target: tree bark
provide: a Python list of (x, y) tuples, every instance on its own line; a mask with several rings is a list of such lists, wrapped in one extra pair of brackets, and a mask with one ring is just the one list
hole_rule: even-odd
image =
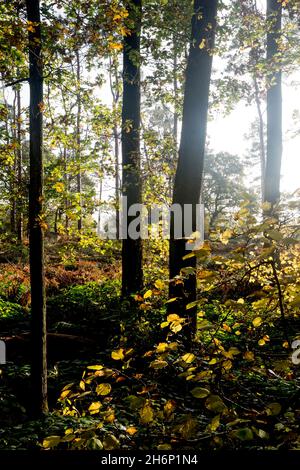
[[(193, 232), (196, 227), (196, 206), (199, 202), (201, 189), (205, 147), (209, 92), (212, 64), (211, 48), (214, 44), (217, 8), (217, 0), (206, 1), (202, 0), (194, 0), (194, 13), (192, 19), (192, 35), (186, 73), (186, 79), (184, 97), (182, 129), (178, 161), (174, 185), (173, 204), (179, 204), (184, 215), (184, 203), (192, 206), (193, 213), (192, 220)], [(186, 242), (185, 238), (175, 239), (174, 234), (174, 217), (171, 215), (170, 260), (170, 279), (180, 274), (182, 268), (191, 266), (196, 269), (195, 257), (183, 261), (184, 256), (190, 252), (186, 250)], [(186, 304), (196, 299), (196, 274), (188, 276), (182, 285), (170, 283), (170, 298), (177, 297), (177, 301), (170, 304), (172, 311), (186, 316), (185, 308)], [(191, 334), (196, 328), (196, 312), (191, 309), (189, 317)]]
[(282, 4), (277, 0), (267, 0), (267, 19), (269, 20), (267, 38), (267, 60), (271, 69), (268, 79), (270, 83), (267, 92), (267, 149), (265, 178), (264, 201), (270, 203), (272, 208), (280, 198), (280, 177), (282, 154), (282, 88), (281, 84), (282, 80), (282, 75), (280, 67), (276, 62), (276, 58), (280, 52), (278, 42), (281, 32)]
[(81, 231), (82, 227), (82, 208), (81, 193), (82, 189), (81, 166), (81, 135), (80, 131), (81, 111), (81, 102), (80, 83), (81, 77), (80, 58), (79, 51), (77, 47), (76, 52), (76, 67), (77, 89), (77, 106), (76, 129), (76, 160), (78, 165), (77, 182), (77, 192), (79, 196), (80, 215), (78, 219), (77, 224), (78, 231)]
[(33, 30), (29, 32), (29, 73), (30, 95), (30, 168), (29, 201), (29, 223), (30, 257), (31, 297), (31, 326), (32, 348), (31, 374), (32, 390), (32, 411), (34, 415), (38, 416), (48, 411), (47, 394), (47, 362), (46, 339), (46, 304), (44, 262), (44, 237), (42, 224), (44, 215), (43, 208), (43, 127), (43, 67), (41, 49), (42, 45), (41, 40), (40, 0), (26, 0), (27, 18), (34, 26)]
[(261, 177), (261, 199), (264, 203), (264, 192), (265, 176), (266, 162), (265, 149), (264, 126), (263, 114), (262, 114), (260, 97), (258, 84), (257, 77), (254, 75), (253, 81), (254, 79), (255, 99), (258, 114), (259, 136), (259, 149), (260, 155)]
[[(142, 4), (141, 0), (133, 0), (127, 2), (127, 6), (131, 28), (131, 34), (125, 36), (124, 40), (123, 59), (123, 96), (122, 119), (122, 192), (124, 197), (127, 197), (127, 207), (141, 202), (140, 149), (141, 101), (140, 78), (140, 40), (141, 26)], [(142, 260), (142, 242), (141, 238), (134, 240), (128, 237), (122, 242), (122, 294), (126, 296), (139, 291), (143, 285)], [(122, 229), (128, 233), (128, 228), (131, 222), (135, 217), (128, 216), (126, 226)]]
[[(110, 62), (109, 76), (110, 80), (110, 87), (113, 100), (113, 113), (114, 117), (113, 130), (114, 147), (115, 173), (115, 201), (116, 223), (116, 239), (120, 238), (119, 228), (120, 226), (120, 182), (119, 159), (119, 140), (118, 117), (117, 113), (120, 95), (119, 86), (118, 63), (118, 58), (114, 57)], [(114, 77), (114, 84), (113, 81), (113, 75)]]
[(23, 197), (22, 164), (22, 143), (21, 120), (21, 99), (20, 90), (18, 87), (17, 92), (17, 178), (18, 192), (17, 199), (16, 216), (16, 220), (17, 240), (21, 243), (23, 239)]

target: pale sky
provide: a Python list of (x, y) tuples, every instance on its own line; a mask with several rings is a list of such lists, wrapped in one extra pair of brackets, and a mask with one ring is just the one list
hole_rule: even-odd
[[(293, 112), (297, 109), (300, 113), (300, 101), (299, 97), (300, 87), (300, 74), (295, 74), (287, 80), (283, 77), (283, 149), (281, 190), (286, 191), (294, 191), (300, 187), (300, 121), (296, 124), (293, 119)], [(208, 123), (208, 131), (210, 146), (214, 151), (226, 151), (241, 156), (246, 155), (250, 142), (246, 140), (245, 134), (249, 133), (251, 123), (257, 118), (256, 106), (247, 106), (243, 103), (238, 103), (235, 108), (228, 116), (224, 117), (219, 114), (214, 114), (214, 119)], [(297, 130), (299, 131), (297, 137), (291, 137)], [(296, 86), (291, 83), (299, 81), (299, 86)], [(264, 112), (264, 119), (266, 117)]]

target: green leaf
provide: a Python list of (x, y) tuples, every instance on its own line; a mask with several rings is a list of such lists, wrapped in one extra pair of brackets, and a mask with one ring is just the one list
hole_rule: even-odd
[(281, 410), (282, 407), (281, 407), (280, 403), (274, 402), (275, 403), (271, 403), (266, 406), (266, 411), (267, 415), (272, 416), (276, 416), (280, 414)]
[(195, 387), (197, 388), (192, 389), (190, 393), (196, 398), (203, 399), (201, 398), (206, 398), (210, 393), (210, 391), (208, 389), (200, 387)]
[(269, 230), (265, 233), (269, 236), (268, 237), (276, 241), (278, 241), (282, 240), (283, 237), (282, 233), (277, 230)]
[(150, 367), (154, 369), (162, 369), (168, 366), (168, 363), (166, 361), (160, 360), (155, 360), (150, 363)]
[(104, 440), (103, 441), (103, 446), (105, 450), (112, 450), (117, 449), (120, 445), (120, 443), (118, 439), (112, 434), (107, 434), (109, 435), (106, 435)]
[(221, 413), (227, 410), (227, 407), (221, 398), (217, 395), (212, 395), (208, 397), (205, 403), (205, 405), (207, 409), (216, 413)]
[(238, 439), (242, 441), (248, 441), (253, 440), (253, 431), (249, 428), (240, 428), (242, 429), (234, 430), (232, 433), (233, 436)]

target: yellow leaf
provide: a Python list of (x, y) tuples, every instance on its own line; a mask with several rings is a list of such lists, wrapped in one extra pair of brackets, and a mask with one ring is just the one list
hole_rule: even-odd
[(168, 450), (172, 450), (172, 446), (169, 444), (160, 444), (157, 446), (157, 450), (165, 451)]
[(99, 395), (103, 395), (103, 396), (107, 395), (111, 392), (111, 388), (112, 388), (110, 384), (106, 383), (101, 383), (103, 384), (99, 384), (96, 389), (96, 393)]
[(158, 353), (162, 353), (166, 351), (167, 351), (168, 347), (168, 344), (166, 343), (159, 343), (156, 348), (156, 352)]
[(61, 437), (59, 436), (54, 436), (56, 435), (47, 437), (44, 439), (42, 444), (43, 448), (51, 448), (55, 447), (60, 443), (61, 439)]
[(111, 355), (112, 359), (117, 360), (123, 360), (125, 356), (124, 355), (124, 349), (122, 348), (119, 349), (114, 351), (112, 351)]
[(195, 355), (191, 353), (188, 353), (182, 356), (182, 360), (188, 364), (189, 364), (194, 361), (195, 357)]
[(137, 433), (138, 431), (138, 429), (133, 426), (129, 426), (126, 430), (126, 433), (130, 435), (131, 436)]
[(180, 320), (180, 318), (177, 314), (170, 314), (169, 316), (168, 314), (167, 321), (170, 322), (176, 321)]
[(222, 244), (227, 245), (229, 243), (229, 239), (230, 239), (232, 235), (232, 231), (229, 229), (227, 229), (221, 234), (220, 239), (222, 243)]
[(230, 326), (228, 326), (225, 322), (223, 325), (223, 330), (229, 332), (231, 332), (232, 331)]
[(200, 50), (201, 49), (205, 48), (206, 43), (206, 39), (204, 37), (199, 45)]
[(250, 362), (250, 361), (254, 361), (255, 359), (254, 353), (250, 351), (246, 351), (243, 357), (244, 357), (244, 359)]
[(170, 328), (172, 332), (177, 333), (182, 330), (182, 325), (179, 323), (177, 323), (173, 322)]
[(262, 323), (262, 318), (260, 317), (256, 317), (252, 322), (253, 326), (255, 327), (259, 327)]
[(218, 428), (220, 424), (220, 415), (216, 415), (212, 420), (209, 426), (209, 427), (212, 432), (215, 432)]
[(92, 370), (98, 371), (103, 369), (103, 366), (101, 365), (90, 365), (92, 366), (88, 366), (87, 369)]
[(122, 50), (123, 47), (121, 43), (117, 43), (111, 42), (110, 44), (109, 42), (109, 47), (114, 50)]
[(160, 280), (157, 280), (154, 285), (155, 285), (156, 288), (160, 290), (162, 290), (164, 287), (164, 282)]
[(176, 406), (175, 402), (173, 400), (169, 400), (165, 403), (164, 408), (164, 413), (168, 418), (172, 414)]
[(150, 363), (150, 367), (154, 369), (160, 369), (164, 368), (168, 366), (168, 363), (166, 361), (160, 360), (155, 360)]
[(64, 183), (60, 182), (58, 182), (53, 185), (53, 189), (57, 190), (56, 191), (56, 192), (61, 193), (64, 191), (65, 187)]
[(88, 409), (91, 414), (94, 414), (99, 413), (100, 409), (102, 406), (103, 405), (99, 402), (93, 402), (89, 407)]
[(62, 392), (60, 396), (60, 399), (63, 399), (67, 397), (71, 392), (71, 390), (66, 390), (62, 391)]
[(147, 404), (140, 410), (139, 415), (140, 413), (140, 420), (141, 424), (148, 424), (152, 422), (154, 417), (154, 415), (152, 407), (148, 404)]
[(152, 290), (147, 290), (143, 297), (145, 299), (147, 299), (151, 297), (152, 295)]
[(85, 390), (85, 383), (82, 379), (79, 384), (79, 386), (84, 392)]
[(226, 370), (230, 370), (232, 367), (232, 361), (228, 360), (227, 360), (222, 363), (222, 367)]

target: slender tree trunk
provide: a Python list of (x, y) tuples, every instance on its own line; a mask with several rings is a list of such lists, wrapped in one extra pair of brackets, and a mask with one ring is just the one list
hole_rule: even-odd
[(80, 82), (81, 78), (80, 57), (79, 50), (77, 47), (76, 52), (76, 67), (77, 89), (77, 107), (76, 130), (76, 160), (78, 165), (77, 182), (77, 192), (79, 196), (80, 214), (79, 218), (77, 223), (78, 231), (81, 231), (82, 227), (82, 206), (81, 193), (82, 189), (81, 166), (81, 136), (80, 132), (81, 110), (81, 103)]
[[(110, 85), (113, 102), (114, 125), (113, 126), (114, 151), (115, 163), (115, 193), (116, 227), (116, 238), (119, 239), (120, 237), (119, 229), (120, 223), (120, 182), (119, 159), (119, 146), (118, 111), (118, 106), (120, 95), (119, 87), (118, 64), (118, 60), (115, 56), (110, 62), (109, 76), (110, 80)], [(113, 80), (113, 75), (114, 77), (114, 83)]]
[(12, 127), (12, 139), (15, 146), (14, 157), (13, 165), (11, 169), (10, 188), (11, 203), (10, 212), (10, 223), (11, 233), (15, 235), (16, 233), (16, 211), (17, 207), (16, 200), (18, 191), (16, 187), (17, 160), (17, 131), (16, 133), (17, 125), (17, 92), (15, 89), (14, 96), (13, 106)]
[(119, 136), (117, 124), (115, 124), (114, 127), (113, 131), (114, 137), (114, 143), (115, 165), (115, 193), (116, 215), (116, 238), (119, 239), (120, 237), (119, 229), (120, 223), (120, 187), (119, 166)]
[(98, 216), (97, 232), (99, 237), (100, 237), (101, 233), (101, 205), (102, 195), (103, 183), (102, 178), (101, 176), (99, 183), (99, 201)]
[(22, 164), (22, 143), (21, 120), (21, 99), (20, 90), (18, 87), (17, 92), (17, 179), (18, 191), (16, 213), (16, 221), (17, 237), (19, 242), (22, 242), (23, 236), (23, 199)]
[(280, 198), (280, 177), (282, 153), (282, 88), (281, 84), (282, 80), (282, 74), (280, 69), (280, 65), (276, 64), (276, 56), (280, 53), (278, 42), (281, 32), (282, 6), (281, 2), (277, 0), (267, 0), (267, 19), (269, 20), (267, 38), (267, 58), (271, 72), (268, 78), (270, 83), (267, 92), (267, 151), (265, 177), (264, 200), (270, 203), (272, 208)]
[[(194, 14), (192, 20), (192, 36), (187, 66), (184, 99), (182, 129), (177, 168), (174, 186), (173, 204), (179, 204), (184, 215), (184, 204), (189, 204), (192, 208), (192, 224), (193, 232), (196, 228), (196, 206), (199, 202), (201, 190), (207, 123), (209, 90), (212, 64), (211, 49), (214, 43), (217, 8), (217, 0), (206, 1), (202, 0), (194, 0)], [(172, 215), (171, 220), (170, 258), (170, 278), (172, 279), (179, 274), (182, 268), (187, 267), (197, 268), (195, 258), (183, 260), (184, 256), (191, 252), (186, 250), (186, 241), (184, 237), (192, 234), (183, 234), (183, 238), (175, 239), (174, 234), (174, 219)], [(185, 315), (185, 305), (195, 300), (196, 296), (196, 275), (192, 274), (184, 282), (183, 286), (175, 283), (170, 283), (170, 297), (178, 297), (177, 301), (170, 304), (172, 311)], [(195, 309), (188, 310), (191, 326), (190, 331), (192, 335), (196, 328), (196, 314)]]
[(170, 167), (169, 188), (169, 197), (172, 198), (174, 180), (173, 171), (174, 166), (177, 159), (177, 155), (178, 149), (177, 150), (178, 140), (178, 113), (177, 109), (178, 103), (178, 89), (177, 70), (178, 66), (177, 45), (175, 35), (173, 35), (173, 85), (174, 103), (173, 126), (173, 147), (174, 145), (173, 159), (172, 163)]
[(27, 12), (27, 19), (34, 24), (34, 30), (29, 32), (29, 73), (30, 95), (30, 172), (29, 199), (29, 221), (30, 255), (31, 297), (31, 325), (32, 347), (31, 379), (32, 385), (32, 412), (37, 416), (48, 411), (47, 394), (47, 385), (46, 304), (44, 265), (44, 237), (42, 223), (44, 215), (43, 202), (44, 197), (43, 192), (43, 96), (43, 68), (41, 50), (41, 33), (39, 0), (26, 0)]
[[(131, 34), (125, 36), (124, 41), (123, 64), (123, 97), (122, 120), (122, 161), (123, 167), (122, 188), (123, 196), (127, 197), (127, 204), (128, 208), (134, 204), (141, 203), (140, 147), (140, 134), (141, 118), (140, 113), (141, 101), (140, 78), (140, 46), (141, 16), (142, 4), (141, 0), (133, 0), (127, 2), (127, 7), (131, 24)], [(136, 241), (128, 237), (123, 240), (122, 249), (122, 291), (123, 295), (129, 295), (140, 290), (143, 284), (142, 261), (142, 241), (139, 237)], [(127, 221), (127, 226), (122, 228), (128, 233), (128, 228), (131, 222), (135, 217), (128, 216)]]
[(259, 90), (258, 82), (256, 76), (254, 76), (253, 81), (254, 79), (255, 99), (258, 116), (259, 134), (259, 150), (260, 154), (261, 176), (261, 198), (264, 202), (264, 194), (265, 174), (266, 162), (265, 149), (264, 126), (263, 114), (262, 114), (260, 97)]

